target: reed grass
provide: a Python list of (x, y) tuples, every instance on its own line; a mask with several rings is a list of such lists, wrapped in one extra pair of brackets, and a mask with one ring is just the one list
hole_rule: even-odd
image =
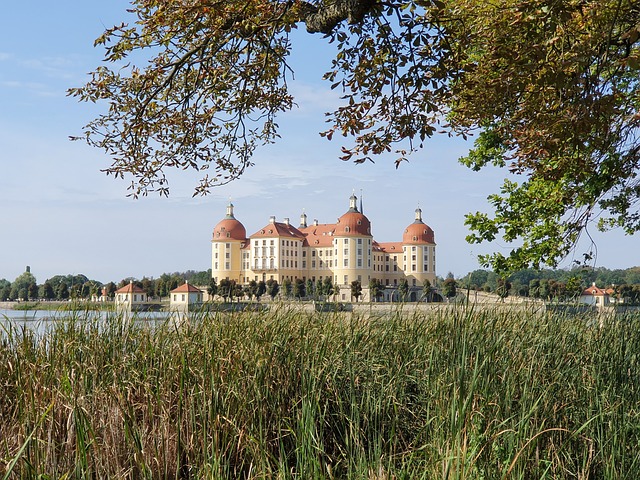
[(128, 321), (112, 313), (105, 322), (79, 312), (59, 321), (43, 335), (14, 325), (0, 333), (0, 475), (18, 479), (100, 478), (325, 479), (634, 479), (640, 477), (640, 319), (627, 317), (601, 323), (553, 314), (536, 315), (518, 309), (476, 310), (456, 307), (423, 313), (365, 317), (350, 313), (299, 313), (284, 307), (268, 312), (204, 313), (178, 325), (173, 319), (161, 324)]

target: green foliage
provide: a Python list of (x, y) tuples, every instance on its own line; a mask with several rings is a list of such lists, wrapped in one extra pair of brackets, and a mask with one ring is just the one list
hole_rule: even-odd
[(30, 285), (35, 284), (36, 280), (35, 276), (31, 272), (25, 271), (15, 279), (11, 286), (10, 297), (13, 299), (20, 299), (27, 300), (29, 297), (29, 289)]
[(409, 289), (409, 287), (408, 282), (406, 278), (402, 278), (399, 283), (398, 288), (398, 292), (400, 299), (402, 302), (406, 301), (408, 295)]
[(280, 287), (277, 281), (272, 279), (270, 279), (266, 281), (266, 293), (270, 296), (273, 301), (278, 294), (280, 290)]
[(265, 282), (260, 280), (257, 284), (256, 291), (255, 295), (256, 295), (257, 300), (261, 300), (259, 299), (267, 292), (267, 288)]
[(210, 278), (208, 284), (207, 291), (210, 296), (213, 297), (218, 293), (218, 287), (217, 282), (215, 278)]
[(354, 298), (357, 303), (362, 294), (362, 286), (360, 281), (359, 280), (355, 280), (351, 282), (350, 290), (352, 299), (353, 298)]
[(456, 296), (457, 292), (457, 282), (452, 278), (448, 278), (444, 281), (443, 285), (442, 290), (443, 295), (447, 298), (450, 299)]
[(132, 322), (111, 315), (104, 324), (83, 313), (54, 323), (45, 335), (9, 325), (0, 337), (0, 432), (4, 475), (19, 478), (158, 478), (173, 477), (208, 478), (481, 479), (595, 478), (605, 480), (639, 477), (640, 467), (635, 446), (640, 444), (640, 418), (630, 407), (640, 402), (637, 384), (640, 367), (640, 327), (637, 316), (592, 326), (593, 318), (534, 315), (523, 310), (500, 309), (496, 311), (447, 308), (427, 314), (366, 319), (350, 313), (298, 314), (283, 308), (267, 313), (235, 313), (206, 315), (184, 324)]
[(372, 278), (370, 281), (369, 286), (370, 296), (372, 300), (378, 301), (383, 295), (384, 289), (384, 285), (378, 279)]
[(476, 212), (467, 216), (471, 243), (503, 241), (516, 245), (508, 256), (498, 253), (481, 256), (482, 263), (502, 274), (527, 267), (555, 266), (595, 220), (601, 229), (620, 227), (630, 234), (640, 229), (638, 169), (640, 158), (637, 130), (639, 121), (640, 11), (632, 0), (504, 0), (496, 3), (476, 0), (401, 1), (375, 2), (368, 0), (305, 1), (233, 0), (213, 5), (202, 0), (166, 5), (144, 0), (133, 0), (130, 11), (136, 22), (109, 28), (95, 43), (105, 48), (105, 63), (95, 70), (87, 84), (68, 93), (82, 101), (107, 103), (106, 112), (85, 126), (81, 139), (105, 151), (114, 159), (106, 173), (119, 177), (131, 177), (130, 195), (139, 196), (154, 190), (166, 195), (169, 189), (165, 171), (173, 167), (205, 172), (195, 190), (198, 195), (238, 177), (250, 166), (255, 148), (278, 139), (276, 116), (295, 105), (289, 90), (291, 31), (301, 25), (335, 44), (337, 54), (324, 78), (340, 91), (342, 104), (329, 114), (325, 138), (345, 137), (354, 141), (342, 147), (342, 159), (363, 162), (392, 153), (397, 165), (422, 146), (438, 129), (452, 135), (475, 136), (475, 146), (461, 161), (475, 171), (492, 164), (509, 172), (501, 191), (489, 197), (493, 213)]
[(293, 287), (291, 280), (287, 278), (285, 278), (282, 283), (282, 291), (285, 297), (291, 297), (292, 293)]
[(218, 295), (222, 296), (225, 302), (231, 297), (233, 296), (233, 291), (235, 286), (235, 282), (225, 278), (220, 280), (218, 290)]
[[(299, 299), (306, 296), (306, 288), (305, 281), (300, 278), (297, 278), (293, 284), (292, 289), (293, 296), (298, 299)], [(286, 290), (286, 285), (285, 288)]]

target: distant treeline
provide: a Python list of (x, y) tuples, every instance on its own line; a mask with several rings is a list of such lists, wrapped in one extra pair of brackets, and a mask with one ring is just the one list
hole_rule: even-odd
[(560, 269), (556, 270), (548, 269), (539, 270), (529, 269), (519, 271), (505, 277), (488, 270), (476, 270), (457, 280), (459, 289), (468, 289), (499, 293), (506, 287), (509, 295), (539, 298), (549, 300), (553, 299), (566, 300), (580, 296), (584, 289), (594, 284), (600, 288), (614, 290), (612, 294), (636, 303), (640, 302), (640, 267), (636, 266), (626, 269), (608, 269), (603, 267), (593, 268), (577, 267), (570, 269)]
[(0, 279), (0, 301), (54, 300), (61, 301), (72, 299), (89, 299), (95, 296), (100, 296), (104, 287), (108, 297), (113, 298), (117, 289), (131, 282), (144, 289), (148, 296), (154, 298), (166, 297), (171, 290), (183, 284), (187, 281), (195, 285), (209, 285), (211, 277), (211, 270), (203, 271), (197, 271), (189, 270), (185, 272), (164, 273), (159, 278), (145, 277), (138, 279), (131, 277), (125, 278), (117, 282), (112, 281), (105, 283), (90, 279), (82, 274), (56, 275), (39, 284), (35, 276), (27, 270), (12, 282), (5, 279)]

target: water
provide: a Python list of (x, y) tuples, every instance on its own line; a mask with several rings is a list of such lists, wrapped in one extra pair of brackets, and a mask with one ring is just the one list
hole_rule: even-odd
[[(78, 321), (92, 321), (105, 322), (110, 316), (113, 317), (114, 312), (98, 311), (79, 312), (67, 311), (45, 310), (22, 310), (0, 309), (0, 336), (11, 327), (22, 329), (25, 328), (33, 331), (39, 334), (44, 334), (53, 326), (58, 322), (74, 319)], [(172, 312), (139, 312), (131, 315), (135, 323), (140, 323), (153, 324), (172, 318), (180, 319), (180, 316)]]

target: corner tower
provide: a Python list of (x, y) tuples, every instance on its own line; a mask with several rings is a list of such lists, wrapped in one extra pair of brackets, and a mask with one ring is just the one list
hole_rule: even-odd
[(355, 280), (359, 280), (363, 286), (368, 286), (371, 275), (371, 265), (372, 243), (371, 224), (368, 218), (358, 210), (356, 195), (352, 194), (348, 211), (340, 217), (335, 225), (334, 236), (334, 257), (335, 261), (334, 272), (334, 283), (343, 287), (348, 286)]
[(412, 279), (415, 280), (415, 284), (420, 285), (426, 279), (430, 281), (432, 285), (435, 283), (436, 275), (435, 271), (436, 263), (436, 246), (433, 229), (422, 221), (422, 210), (418, 207), (415, 211), (415, 221), (405, 229), (402, 242), (404, 262), (404, 272), (409, 281), (410, 285), (413, 284)]
[(226, 210), (226, 216), (214, 227), (212, 239), (212, 276), (218, 282), (222, 279), (234, 280), (238, 283), (242, 283), (242, 250), (246, 244), (246, 230), (242, 223), (235, 218), (233, 204), (229, 203)]

